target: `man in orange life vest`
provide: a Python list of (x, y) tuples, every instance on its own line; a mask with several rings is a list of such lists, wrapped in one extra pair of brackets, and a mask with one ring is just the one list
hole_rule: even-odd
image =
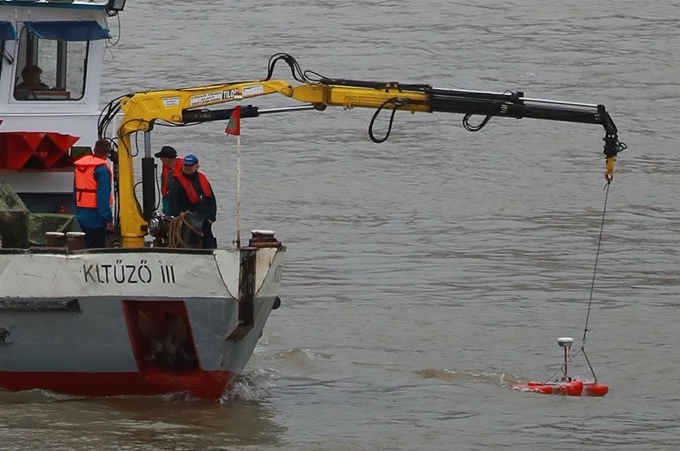
[(112, 172), (106, 161), (110, 148), (107, 140), (101, 139), (96, 142), (92, 155), (86, 155), (75, 162), (74, 183), (76, 206), (76, 218), (85, 234), (85, 248), (102, 248), (106, 247), (107, 232), (113, 232), (113, 220), (111, 207), (113, 203), (112, 188)]
[(170, 216), (170, 210), (167, 198), (172, 178), (177, 176), (181, 172), (181, 168), (183, 163), (183, 159), (177, 157), (177, 152), (172, 146), (163, 146), (160, 151), (155, 154), (155, 157), (160, 159), (162, 163), (161, 188), (162, 204), (162, 211), (165, 216)]
[(203, 225), (202, 230), (203, 234), (202, 243), (204, 249), (215, 249), (217, 244), (212, 232), (212, 225), (216, 219), (217, 206), (213, 190), (204, 174), (198, 172), (199, 166), (196, 155), (189, 154), (184, 157), (181, 170), (178, 175), (173, 177), (168, 194), (168, 203), (171, 216), (177, 216), (183, 212), (188, 211), (195, 213), (203, 217)]

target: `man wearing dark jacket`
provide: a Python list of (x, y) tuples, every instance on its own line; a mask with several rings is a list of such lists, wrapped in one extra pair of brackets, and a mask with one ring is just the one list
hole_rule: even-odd
[(214, 193), (210, 184), (204, 174), (198, 171), (199, 167), (197, 156), (190, 154), (184, 157), (181, 171), (172, 179), (167, 199), (171, 216), (177, 216), (186, 211), (192, 212), (203, 217), (202, 238), (202, 247), (208, 249), (215, 249), (217, 244), (212, 232), (212, 225), (216, 219), (217, 207)]
[(162, 211), (165, 216), (170, 216), (169, 204), (167, 199), (172, 178), (178, 175), (181, 169), (183, 159), (177, 156), (176, 150), (170, 146), (163, 146), (160, 152), (156, 153), (155, 157), (160, 159), (162, 163), (161, 188), (162, 204)]

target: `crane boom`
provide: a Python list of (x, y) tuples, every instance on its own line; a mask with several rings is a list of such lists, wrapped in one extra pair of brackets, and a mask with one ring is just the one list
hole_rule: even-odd
[[(434, 88), (428, 85), (402, 85), (398, 83), (384, 83), (344, 80), (322, 79), (318, 86), (304, 85), (294, 88), (291, 97), (297, 100), (328, 106), (341, 106), (347, 109), (358, 107), (380, 109), (404, 110), (412, 112), (440, 112), (464, 114), (464, 127), (470, 131), (478, 131), (494, 116), (504, 116), (518, 119), (529, 118), (557, 121), (602, 125), (605, 130), (605, 139), (604, 154), (608, 157), (615, 157), (619, 151), (623, 150), (618, 139), (618, 131), (604, 105), (578, 103), (530, 98), (525, 97), (523, 92), (508, 92), (501, 93)], [(478, 126), (470, 125), (469, 120), (474, 115), (486, 117)], [(372, 138), (375, 142), (383, 142)]]
[[(604, 105), (529, 98), (522, 92), (507, 91), (503, 93), (435, 88), (425, 84), (408, 84), (328, 78), (310, 71), (303, 72), (293, 57), (286, 54), (276, 54), (270, 59), (267, 78), (263, 79), (219, 84), (183, 89), (141, 92), (121, 97), (110, 104), (100, 118), (99, 135), (103, 138), (116, 113), (121, 110), (125, 115), (117, 130), (118, 151), (114, 158), (116, 164), (119, 228), (123, 247), (142, 247), (150, 214), (148, 206), (154, 204), (155, 188), (154, 181), (143, 181), (145, 208), (143, 212), (135, 195), (133, 156), (130, 136), (137, 132), (145, 132), (146, 139), (157, 121), (179, 126), (202, 122), (229, 119), (234, 108), (214, 109), (207, 108), (218, 104), (276, 94), (307, 104), (273, 110), (262, 110), (251, 105), (241, 108), (241, 118), (256, 117), (262, 114), (307, 109), (322, 110), (332, 105), (347, 109), (368, 108), (376, 110), (369, 126), (369, 136), (375, 142), (382, 142), (388, 139), (396, 111), (463, 114), (463, 126), (470, 131), (480, 131), (492, 117), (530, 118), (555, 121), (601, 125), (605, 129), (604, 146), (607, 168), (605, 175), (609, 183), (613, 178), (614, 158), (627, 147), (618, 140), (618, 131)], [(391, 110), (390, 125), (385, 136), (378, 139), (373, 133), (373, 126), (378, 115), (384, 109)], [(287, 63), (297, 84), (293, 85), (284, 80), (272, 79), (274, 67), (281, 59)], [(142, 173), (153, 179), (153, 161), (150, 150), (150, 139), (145, 140), (145, 156), (142, 160)], [(484, 118), (476, 125), (469, 123), (473, 115)], [(151, 197), (145, 194), (151, 189)]]

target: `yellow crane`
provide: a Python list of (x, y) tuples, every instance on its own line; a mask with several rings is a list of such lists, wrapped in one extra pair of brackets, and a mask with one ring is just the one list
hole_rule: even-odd
[[(242, 107), (241, 118), (254, 117), (262, 114), (307, 109), (322, 110), (330, 106), (339, 106), (346, 109), (367, 108), (376, 110), (369, 128), (369, 136), (375, 142), (384, 142), (388, 137), (396, 111), (421, 112), (439, 112), (463, 114), (463, 126), (470, 131), (480, 131), (492, 117), (531, 118), (546, 120), (601, 125), (605, 129), (604, 150), (606, 165), (605, 176), (608, 182), (612, 182), (615, 156), (627, 147), (618, 140), (618, 131), (604, 105), (569, 102), (525, 97), (524, 93), (507, 91), (503, 93), (435, 88), (424, 84), (409, 84), (328, 78), (311, 71), (303, 72), (295, 59), (290, 55), (281, 53), (270, 57), (267, 77), (261, 80), (243, 81), (180, 89), (139, 92), (116, 99), (105, 108), (99, 121), (99, 136), (103, 139), (115, 115), (122, 110), (124, 116), (117, 129), (117, 151), (111, 154), (116, 175), (117, 225), (123, 247), (143, 247), (149, 221), (155, 207), (155, 161), (151, 156), (149, 135), (156, 121), (179, 125), (229, 119), (234, 108), (211, 109), (207, 107), (242, 99), (248, 99), (274, 94), (290, 98), (305, 104), (286, 108), (263, 110), (252, 106)], [(136, 198), (131, 136), (138, 132), (145, 132), (145, 154), (142, 163), (143, 208)], [(378, 139), (373, 133), (373, 125), (378, 114), (384, 109), (391, 110), (390, 124), (386, 135)], [(293, 85), (284, 80), (271, 79), (278, 60), (287, 63), (297, 84)], [(479, 124), (473, 125), (469, 120), (474, 116), (484, 117)]]

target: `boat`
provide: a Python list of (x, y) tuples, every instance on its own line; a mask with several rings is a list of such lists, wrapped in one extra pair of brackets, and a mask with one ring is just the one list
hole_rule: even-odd
[[(396, 111), (462, 113), (465, 129), (479, 132), (492, 117), (527, 118), (600, 125), (605, 129), (605, 177), (611, 182), (615, 157), (626, 146), (618, 141), (617, 128), (603, 105), (528, 98), (522, 92), (491, 92), (434, 88), (424, 84), (405, 84), (329, 78), (301, 70), (296, 60), (288, 54), (276, 54), (270, 59), (266, 78), (186, 88), (131, 93), (112, 100), (100, 111), (99, 101), (102, 60), (106, 40), (111, 38), (107, 21), (120, 16), (125, 0), (0, 1), (0, 28), (3, 56), (0, 84), (0, 233), (0, 388), (14, 391), (38, 389), (83, 396), (147, 395), (186, 392), (203, 399), (218, 400), (244, 370), (272, 311), (280, 306), (279, 292), (287, 249), (271, 230), (254, 230), (242, 244), (238, 210), (235, 247), (203, 249), (191, 241), (191, 220), (183, 215), (171, 218), (156, 212), (155, 168), (150, 136), (155, 122), (181, 126), (301, 111), (321, 112), (327, 107), (376, 109), (368, 135), (375, 143), (387, 140)], [(91, 153), (96, 140), (108, 139), (114, 176), (114, 232), (105, 248), (84, 250), (82, 233), (74, 219), (73, 162)], [(299, 102), (291, 107), (264, 109), (240, 102), (274, 94)], [(372, 132), (375, 119), (382, 110), (391, 110), (389, 133), (379, 138)], [(297, 84), (271, 78), (277, 62), (287, 63)], [(42, 76), (39, 85), (27, 89), (24, 82), (37, 74)], [(474, 116), (484, 117), (479, 125), (469, 123)], [(226, 102), (236, 107), (215, 108)]]
[[(120, 1), (6, 1), (0, 2), (0, 28), (3, 56), (0, 80), (0, 233), (3, 242), (0, 251), (0, 387), (12, 391), (38, 389), (83, 396), (144, 395), (186, 392), (203, 399), (219, 399), (246, 366), (272, 310), (281, 305), (278, 296), (286, 250), (271, 231), (259, 231), (241, 248), (208, 250), (150, 247), (142, 241), (136, 247), (114, 247), (86, 251), (74, 217), (73, 186), (73, 160), (90, 151), (97, 139), (100, 81), (105, 41), (110, 38), (107, 21), (118, 12)], [(21, 85), (23, 68), (40, 66), (44, 86), (25, 90)]]

